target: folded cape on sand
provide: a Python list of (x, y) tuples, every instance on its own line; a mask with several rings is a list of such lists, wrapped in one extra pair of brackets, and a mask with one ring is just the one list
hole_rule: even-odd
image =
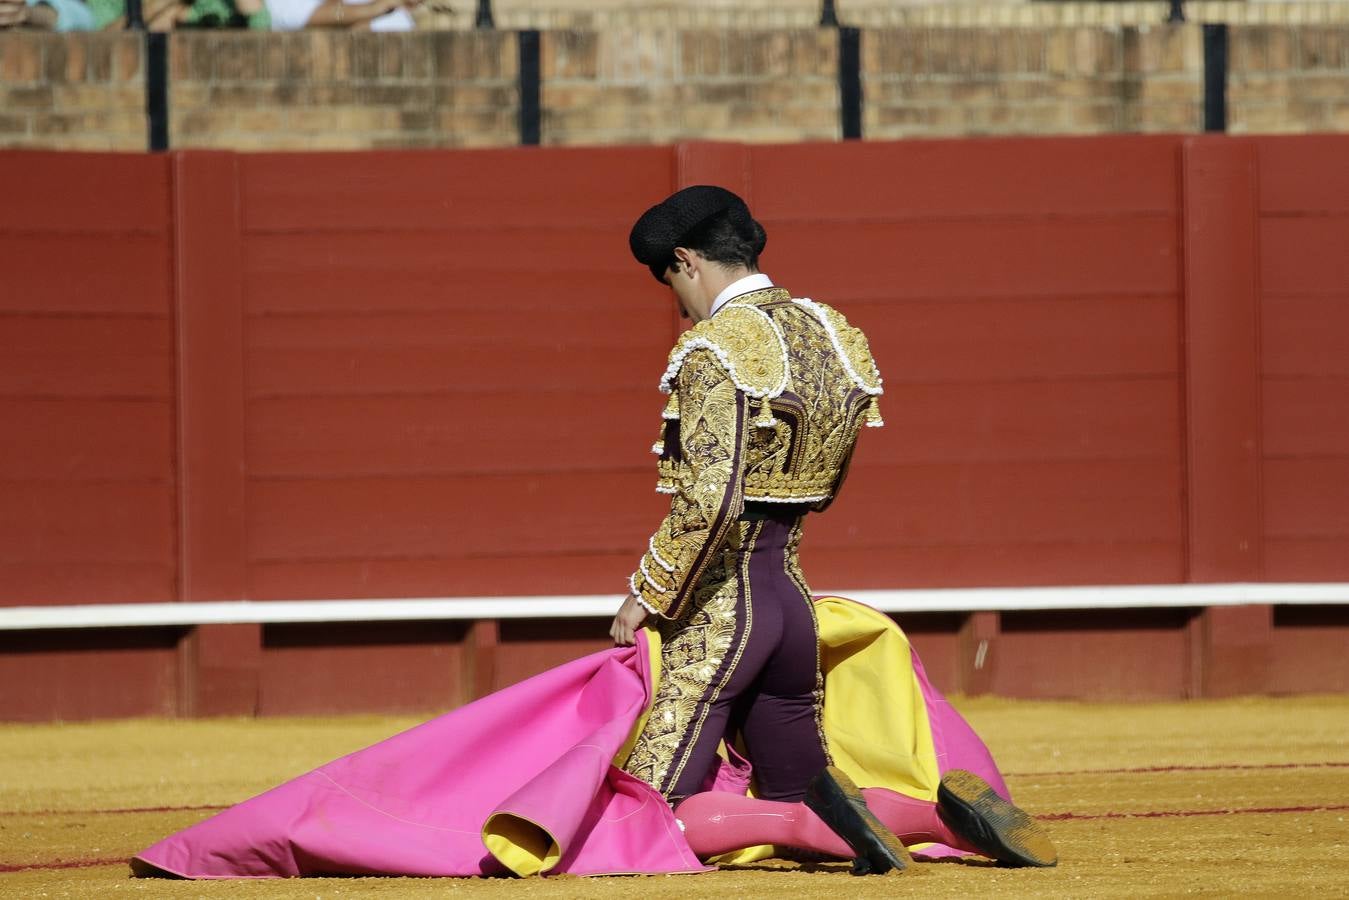
[[(698, 872), (709, 869), (690, 850), (667, 803), (656, 790), (620, 769), (640, 728), (659, 678), (659, 637), (643, 629), (635, 646), (604, 651), (575, 660), (311, 771), (155, 844), (135, 857), (136, 871), (194, 878), (255, 878), (324, 875), (469, 876), (503, 874), (597, 874)], [(828, 596), (817, 600), (822, 665), (825, 675), (824, 727), (833, 761), (860, 785), (884, 787), (924, 800), (934, 800), (941, 773), (954, 768), (973, 770), (1005, 797), (1008, 791), (984, 743), (930, 683), (904, 635), (887, 616), (853, 601)], [(705, 782), (710, 790), (752, 791), (752, 770), (731, 751)], [(722, 862), (746, 862), (775, 855), (772, 847), (757, 847), (720, 858)], [(960, 854), (951, 848), (931, 844), (916, 851), (921, 858)]]

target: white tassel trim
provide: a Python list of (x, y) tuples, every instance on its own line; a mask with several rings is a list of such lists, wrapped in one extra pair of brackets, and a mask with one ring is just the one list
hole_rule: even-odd
[(812, 313), (820, 322), (826, 331), (837, 354), (846, 372), (857, 387), (865, 393), (872, 396), (883, 395), (883, 380), (873, 366), (876, 386), (872, 387), (866, 384), (855, 370), (850, 359), (844, 351), (837, 333), (822, 306), (809, 298), (793, 298), (792, 302), (798, 304)]
[(645, 582), (650, 585), (658, 593), (666, 593), (669, 589), (654, 580), (646, 566), (645, 559), (642, 559), (639, 563), (639, 569)]
[(677, 488), (658, 484), (655, 489), (656, 492), (662, 494), (672, 495), (677, 493)]
[(650, 452), (655, 455), (662, 455), (664, 452), (664, 441), (657, 441), (650, 447)]
[(658, 566), (668, 573), (673, 573), (675, 569), (673, 565), (666, 562), (655, 549), (654, 536), (648, 540), (649, 553)]
[(769, 396), (742, 382), (724, 350), (707, 338), (699, 337), (688, 341), (671, 361), (660, 381), (660, 392), (668, 394), (672, 392), (672, 384), (688, 355), (698, 349), (709, 349), (716, 356), (728, 373), (736, 387), (748, 395), (755, 397)]
[(885, 424), (882, 418), (877, 420), (871, 421), (866, 422), (866, 427), (870, 427), (875, 428), (884, 427)]
[(656, 616), (660, 616), (661, 612), (645, 601), (640, 594), (641, 593), (634, 592), (633, 596), (642, 607), (650, 614)]

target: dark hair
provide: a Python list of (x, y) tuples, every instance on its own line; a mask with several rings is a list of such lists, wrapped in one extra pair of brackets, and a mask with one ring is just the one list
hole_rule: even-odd
[(692, 228), (677, 241), (677, 245), (696, 251), (705, 259), (729, 267), (743, 266), (755, 272), (758, 268), (758, 258), (766, 244), (766, 234), (762, 226), (742, 207), (723, 210), (710, 216)]

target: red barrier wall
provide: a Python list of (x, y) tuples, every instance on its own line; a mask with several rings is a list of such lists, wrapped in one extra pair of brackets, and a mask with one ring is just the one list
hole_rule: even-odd
[(272, 155), (241, 158), (239, 197), (244, 213), (240, 277), (244, 323), (248, 592), (260, 598), (595, 592), (618, 591), (662, 506), (651, 490), (649, 446), (659, 423), (659, 395), (653, 390), (674, 334), (669, 304), (627, 253), (626, 238), (635, 210), (668, 194), (672, 181), (670, 150), (652, 149), (338, 156)]
[(1258, 239), (1260, 243), (1261, 324), (1262, 482), (1264, 573), (1270, 580), (1343, 579), (1349, 566), (1349, 167), (1346, 163), (1349, 142), (1341, 139), (1307, 143), (1270, 141), (1260, 144)]
[(750, 150), (753, 201), (771, 237), (765, 266), (793, 290), (839, 305), (870, 337), (886, 378), (886, 428), (867, 436), (857, 458), (850, 492), (812, 530), (807, 544), (812, 577), (830, 585), (879, 587), (1181, 581), (1185, 576), (1180, 486), (1178, 184), (1174, 142), (1127, 139), (1093, 141), (821, 145)]
[[(1117, 138), (329, 154), (174, 153), (166, 157), (0, 153), (0, 219), (0, 408), (9, 414), (0, 447), (0, 601), (4, 604), (612, 592), (616, 595), (662, 509), (648, 452), (662, 404), (654, 386), (679, 325), (666, 294), (626, 253), (626, 232), (639, 211), (684, 183), (721, 182), (745, 194), (771, 236), (762, 265), (782, 285), (838, 306), (868, 332), (886, 380), (885, 429), (865, 435), (844, 497), (809, 529), (802, 555), (817, 588), (1349, 579), (1349, 189), (1346, 138)], [(0, 637), (0, 717), (439, 708), (602, 644), (603, 623), (363, 627), (233, 626), (91, 638), (76, 632)], [(911, 617), (907, 624), (943, 688), (1024, 695), (1159, 696), (1270, 690), (1349, 689), (1341, 654), (1306, 655), (1349, 637), (1346, 610), (1267, 609)]]
[[(166, 601), (177, 598), (173, 240), (170, 170), (164, 157), (0, 153), (0, 433), (0, 597), (5, 605)], [(160, 629), (95, 635), (0, 633), (0, 715), (9, 719), (172, 713), (176, 708), (176, 632)]]
[[(1344, 580), (1349, 569), (1349, 167), (1345, 163), (1349, 140), (1327, 139), (1313, 142), (1262, 141), (1258, 149), (1258, 217), (1260, 308), (1259, 332), (1261, 428), (1260, 482), (1262, 575), (1269, 580)], [(1271, 690), (1298, 690), (1309, 684), (1333, 684), (1344, 690), (1348, 638), (1342, 610), (1287, 608), (1272, 612), (1269, 683)]]

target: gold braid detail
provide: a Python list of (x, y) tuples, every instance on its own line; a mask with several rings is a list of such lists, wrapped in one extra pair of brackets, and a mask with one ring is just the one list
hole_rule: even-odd
[[(718, 665), (724, 670), (720, 681), (714, 685), (708, 685), (707, 698), (696, 706), (696, 711), (684, 741), (684, 749), (665, 776), (665, 784), (661, 786), (662, 792), (668, 795), (680, 779), (694, 748), (700, 738), (703, 726), (712, 708), (736, 672), (751, 635), (753, 623), (752, 587), (749, 576), (749, 565), (755, 542), (763, 527), (762, 521), (751, 524), (739, 561), (737, 579), (744, 593), (743, 623), (729, 663), (723, 658)], [(743, 609), (737, 605), (733, 610), (733, 614), (739, 614)]]
[[(686, 333), (675, 347), (661, 384), (664, 390), (683, 382), (690, 361), (701, 355), (711, 358), (748, 401), (749, 428), (745, 430), (744, 499), (748, 502), (800, 504), (822, 511), (837, 493), (861, 427), (882, 425), (878, 401), (883, 385), (865, 335), (831, 307), (808, 299), (793, 299), (787, 291), (775, 288), (743, 295)], [(659, 444), (658, 491), (674, 493), (687, 465), (673, 436), (689, 423), (680, 389), (665, 408), (666, 434)]]
[[(686, 613), (677, 621), (659, 619), (654, 623), (662, 638), (661, 678), (647, 721), (623, 768), (659, 790), (665, 790), (678, 779), (679, 773), (670, 774), (679, 750), (697, 720), (700, 729), (702, 717), (699, 706), (732, 647), (739, 616), (737, 603), (744, 574), (736, 553), (727, 552), (719, 554), (697, 588)], [(755, 523), (737, 522), (733, 544), (744, 546)], [(744, 645), (743, 639), (735, 657), (737, 662)], [(680, 772), (687, 757), (678, 764)]]
[(700, 322), (682, 336), (671, 351), (667, 369), (661, 380), (661, 389), (668, 392), (690, 355), (700, 350), (707, 350), (714, 356), (732, 382), (749, 397), (764, 400), (779, 396), (785, 388), (789, 376), (787, 354), (782, 333), (769, 314), (750, 304), (732, 303), (713, 317)]
[(657, 562), (650, 552), (644, 555), (631, 582), (644, 606), (668, 618), (680, 617), (708, 565), (725, 545), (743, 505), (746, 401), (712, 352), (699, 348), (688, 355), (679, 373), (678, 389), (680, 464), (661, 472), (673, 494), (670, 511), (648, 543), (662, 562)]

